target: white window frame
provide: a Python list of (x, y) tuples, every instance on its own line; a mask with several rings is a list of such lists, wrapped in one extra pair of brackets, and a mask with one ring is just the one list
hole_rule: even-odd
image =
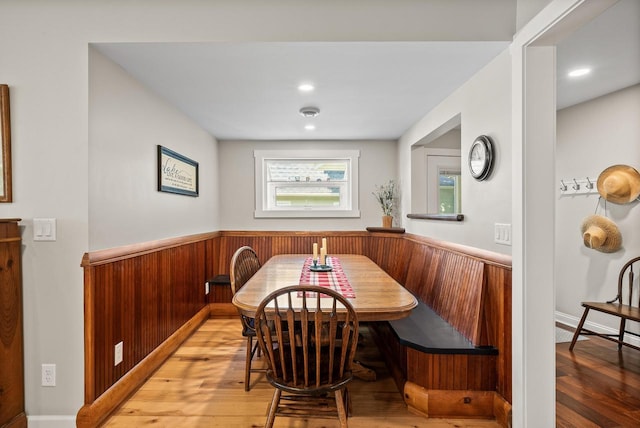
[[(461, 175), (462, 169), (462, 165), (461, 150), (453, 149), (427, 148), (425, 151), (426, 156), (427, 176), (427, 213), (440, 213), (440, 174), (442, 170), (459, 170)], [(461, 195), (457, 199), (457, 213), (461, 213)], [(461, 183), (456, 191), (460, 192), (461, 187)]]
[[(360, 217), (358, 187), (359, 171), (358, 167), (360, 150), (254, 150), (255, 178), (255, 205), (254, 218), (335, 218)], [(350, 167), (348, 172), (347, 195), (349, 200), (342, 206), (335, 209), (322, 209), (310, 207), (298, 208), (292, 208), (278, 207), (277, 209), (269, 207), (268, 198), (268, 189), (267, 170), (265, 166), (265, 161), (274, 159), (291, 160), (307, 160), (324, 159), (349, 160)]]

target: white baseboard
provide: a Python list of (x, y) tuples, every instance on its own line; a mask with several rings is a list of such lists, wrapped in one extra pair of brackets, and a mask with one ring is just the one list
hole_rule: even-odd
[(557, 311), (555, 311), (555, 321), (562, 324), (566, 325), (575, 329), (577, 326), (579, 322), (579, 318)]
[[(575, 329), (579, 325), (580, 318), (557, 311), (555, 313), (555, 318), (556, 322), (566, 325)], [(588, 329), (599, 333), (608, 334), (618, 334), (618, 329), (609, 327), (604, 325), (592, 322), (587, 319), (585, 323), (584, 327)], [(640, 346), (640, 338), (633, 335), (625, 334), (625, 340), (637, 346)]]
[(27, 415), (28, 428), (76, 428), (76, 415), (67, 416), (69, 415)]

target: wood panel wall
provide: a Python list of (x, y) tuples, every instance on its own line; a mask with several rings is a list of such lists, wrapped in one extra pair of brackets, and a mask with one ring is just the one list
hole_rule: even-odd
[[(362, 254), (368, 256), (395, 279), (414, 292), (427, 274), (432, 257), (444, 254), (448, 257), (462, 257), (469, 264), (479, 260), (484, 268), (485, 293), (484, 320), (480, 338), (499, 349), (496, 366), (497, 390), (506, 400), (511, 401), (511, 264), (510, 257), (408, 234), (374, 233), (363, 231), (290, 232), (282, 231), (220, 231), (87, 253), (82, 260), (85, 276), (85, 405), (78, 415), (78, 426), (93, 426), (117, 406), (119, 398), (104, 399), (106, 391), (124, 399), (136, 385), (131, 380), (142, 383), (147, 374), (141, 372), (144, 361), (153, 360), (146, 370), (153, 370), (162, 362), (161, 355), (169, 355), (173, 348), (158, 350), (170, 342), (172, 346), (179, 346), (178, 333), (187, 335), (197, 327), (201, 316), (208, 316), (213, 304), (231, 305), (231, 292), (224, 287), (214, 287), (209, 295), (205, 295), (204, 282), (217, 274), (228, 274), (230, 259), (237, 248), (247, 244), (255, 249), (262, 264), (275, 254), (311, 253), (313, 244), (327, 238), (328, 254)], [(114, 345), (121, 341), (124, 345), (123, 363), (113, 366)], [(124, 387), (119, 380), (126, 378), (130, 385)]]
[[(204, 287), (206, 272), (206, 249), (211, 246), (216, 235), (209, 234), (155, 242), (147, 244), (85, 254), (82, 261), (85, 279), (85, 403), (91, 403), (152, 352), (170, 336), (191, 319), (205, 306)], [(114, 366), (114, 346), (123, 341), (123, 362)]]

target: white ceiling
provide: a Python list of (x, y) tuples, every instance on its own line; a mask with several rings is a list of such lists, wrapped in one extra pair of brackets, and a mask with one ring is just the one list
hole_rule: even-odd
[[(157, 43), (103, 43), (94, 45), (105, 55), (120, 65), (138, 80), (167, 100), (220, 140), (256, 139), (263, 140), (395, 139), (507, 47), (509, 41), (365, 42)], [(640, 0), (622, 0), (558, 46), (558, 107), (565, 107), (640, 82)], [(578, 64), (590, 64), (594, 70), (588, 78), (571, 82), (564, 78), (565, 70)], [(320, 108), (320, 115), (312, 119), (303, 118), (298, 112), (305, 105)], [(316, 89), (310, 93), (300, 93), (296, 87), (303, 82), (315, 83)], [(308, 122), (316, 125), (316, 130), (308, 131), (303, 128)]]
[[(579, 29), (559, 44), (557, 48), (557, 108), (560, 109), (640, 83), (640, 0), (621, 0), (592, 21)], [(587, 66), (593, 70), (588, 76), (572, 79), (566, 76), (569, 70)]]
[[(508, 42), (357, 42), (301, 43), (113, 44), (99, 45), (99, 50), (122, 66), (131, 74), (167, 99), (219, 139), (396, 139), (410, 126), (508, 46)], [(321, 110), (316, 118), (306, 119), (299, 114), (299, 109), (306, 106), (315, 106)], [(296, 87), (303, 82), (312, 82), (317, 87), (312, 93), (300, 93)], [(316, 125), (315, 131), (305, 131), (304, 126), (310, 122)]]

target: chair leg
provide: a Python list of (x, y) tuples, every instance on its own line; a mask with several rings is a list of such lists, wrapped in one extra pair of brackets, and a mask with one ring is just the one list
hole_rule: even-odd
[(341, 428), (348, 428), (347, 419), (347, 413), (345, 408), (345, 404), (342, 390), (335, 390), (335, 399), (337, 408), (338, 416), (340, 423)]
[(623, 345), (622, 345), (624, 337), (626, 325), (626, 319), (623, 317), (621, 317), (620, 324), (619, 334), (618, 341), (619, 339), (618, 346), (618, 350), (621, 350)]
[(246, 353), (245, 376), (245, 391), (250, 391), (250, 374), (251, 370), (252, 350), (252, 336), (247, 336), (247, 348)]
[(281, 395), (281, 390), (275, 389), (271, 404), (268, 413), (267, 420), (265, 424), (265, 428), (270, 428), (273, 426), (276, 414), (278, 408)]
[(343, 391), (344, 400), (345, 404), (347, 418), (348, 418), (353, 415), (352, 414), (352, 406), (351, 395), (348, 388), (349, 387), (345, 387)]
[(589, 308), (585, 308), (584, 312), (580, 321), (576, 329), (571, 343), (568, 350), (572, 351), (581, 332), (589, 311)]

